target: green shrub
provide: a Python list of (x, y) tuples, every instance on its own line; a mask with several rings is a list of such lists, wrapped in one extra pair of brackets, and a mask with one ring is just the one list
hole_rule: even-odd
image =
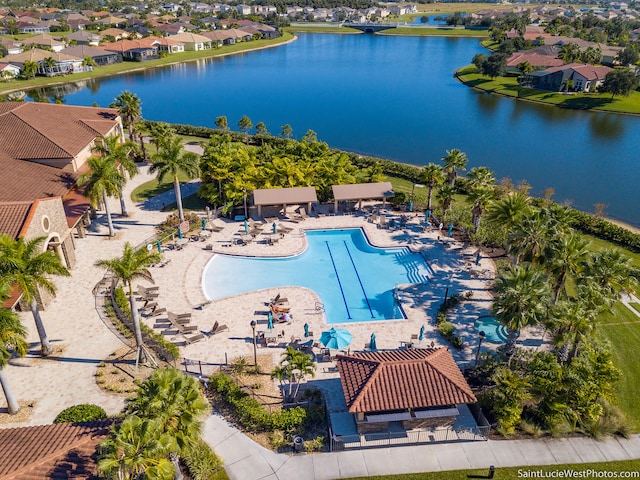
[(436, 324), (438, 325), (443, 322), (446, 322), (446, 313), (439, 311), (436, 316)]
[(129, 300), (122, 287), (117, 287), (114, 293), (114, 298), (117, 304), (120, 309), (127, 317), (131, 317), (131, 312)]
[(305, 443), (305, 451), (309, 452), (313, 452), (322, 450), (324, 446), (325, 442), (325, 437), (321, 436), (319, 436), (311, 440), (306, 440)]
[(182, 454), (182, 458), (189, 471), (190, 475), (193, 480), (214, 480), (218, 474), (217, 472), (223, 468), (223, 462), (213, 451), (207, 443), (199, 438), (194, 445)]
[(89, 422), (95, 420), (106, 419), (108, 417), (105, 411), (102, 407), (92, 404), (80, 404), (68, 408), (60, 412), (52, 422), (56, 424), (63, 423)]
[(441, 322), (438, 326), (440, 333), (447, 338), (454, 334), (455, 330), (455, 326), (451, 323), (447, 321), (443, 321), (445, 322)]

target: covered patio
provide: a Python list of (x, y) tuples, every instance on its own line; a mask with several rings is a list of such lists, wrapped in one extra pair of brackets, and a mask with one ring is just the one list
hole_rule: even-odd
[(311, 211), (312, 204), (318, 202), (316, 191), (315, 187), (298, 187), (294, 188), (257, 189), (253, 191), (253, 203), (258, 209), (258, 216), (262, 218), (262, 206), (282, 205), (283, 214), (286, 215), (287, 206), (292, 205), (307, 205), (307, 212)]
[(346, 201), (358, 201), (358, 209), (362, 209), (362, 200), (373, 200), (382, 199), (384, 209), (386, 203), (386, 199), (394, 196), (393, 188), (390, 182), (379, 182), (377, 183), (367, 183), (340, 185), (336, 185), (332, 186), (334, 199), (334, 208), (337, 213), (339, 202)]

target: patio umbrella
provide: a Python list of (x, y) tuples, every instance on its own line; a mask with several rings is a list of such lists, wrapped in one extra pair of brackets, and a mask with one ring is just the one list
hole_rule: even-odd
[(249, 227), (248, 222), (245, 218), (244, 223), (244, 233), (247, 234), (249, 233)]
[(157, 249), (159, 253), (162, 253), (162, 246), (161, 241), (158, 240), (157, 243)]
[(206, 218), (203, 218), (201, 224), (202, 222), (202, 229), (203, 231), (206, 230), (207, 220)]
[(375, 332), (371, 334), (370, 343), (370, 350), (374, 352), (377, 351), (376, 338)]
[(273, 317), (271, 312), (270, 311), (267, 313), (268, 319), (267, 317), (268, 322), (267, 323), (267, 327), (269, 330), (273, 329)]
[(183, 238), (182, 232), (180, 228), (178, 226), (178, 238), (181, 239)]
[(425, 327), (423, 324), (420, 329), (418, 340), (421, 341), (419, 342), (423, 341), (425, 332)]
[(304, 337), (307, 338), (309, 337), (309, 327), (308, 323), (305, 323), (304, 326)]
[(337, 328), (332, 328), (328, 331), (325, 331), (321, 333), (320, 341), (326, 348), (338, 350), (345, 348), (350, 345), (352, 338), (352, 334), (345, 329)]
[(273, 222), (273, 233), (276, 234), (277, 232), (277, 226), (276, 222)]
[(448, 236), (451, 237), (452, 235), (453, 228), (453, 224), (451, 222), (448, 229)]
[(424, 223), (427, 224), (429, 223), (429, 219), (431, 212), (431, 211), (427, 209), (425, 212), (425, 214)]

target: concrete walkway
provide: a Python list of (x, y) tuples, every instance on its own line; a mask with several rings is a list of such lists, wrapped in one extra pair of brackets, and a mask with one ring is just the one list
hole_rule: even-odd
[(498, 470), (502, 467), (553, 465), (628, 460), (640, 458), (640, 434), (628, 439), (609, 439), (600, 442), (584, 437), (541, 440), (516, 440), (467, 442), (358, 450), (328, 453), (287, 455), (274, 453), (257, 444), (232, 426), (221, 416), (214, 414), (205, 423), (203, 439), (223, 458), (228, 475), (233, 480), (325, 480), (407, 473), (415, 473), (469, 469), (487, 469), (493, 464), (496, 468), (496, 477), (501, 478)]

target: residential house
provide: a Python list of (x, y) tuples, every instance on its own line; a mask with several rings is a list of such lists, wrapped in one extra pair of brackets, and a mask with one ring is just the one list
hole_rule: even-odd
[(89, 57), (99, 66), (109, 65), (118, 63), (122, 60), (117, 53), (104, 50), (105, 49), (87, 45), (79, 45), (66, 48), (60, 53), (83, 59)]
[(67, 41), (74, 41), (78, 45), (86, 45), (95, 46), (99, 45), (100, 39), (99, 35), (82, 30), (79, 30), (66, 36)]
[(106, 439), (113, 424), (113, 420), (101, 420), (83, 424), (66, 423), (4, 429), (0, 430), (0, 444), (4, 445), (0, 452), (0, 479), (23, 479), (36, 480), (92, 478), (98, 478), (97, 463), (97, 449), (99, 444)]
[(28, 38), (27, 38), (22, 41), (24, 46), (26, 46), (26, 48), (30, 48), (34, 45), (39, 47), (43, 47), (50, 48), (54, 52), (59, 52), (65, 48), (66, 44), (46, 34), (43, 34)]
[(526, 75), (524, 82), (534, 88), (546, 90), (557, 91), (566, 90), (570, 82), (574, 82), (572, 91), (581, 92), (595, 92), (603, 82), (606, 75), (612, 68), (605, 66), (598, 66), (576, 63), (564, 65), (563, 66), (553, 67), (544, 70), (536, 71)]
[(177, 23), (168, 23), (164, 24), (159, 24), (154, 27), (157, 31), (165, 34), (166, 35), (175, 35), (186, 32), (184, 26)]
[[(52, 249), (59, 255), (63, 264), (71, 269), (75, 264), (75, 236), (84, 238), (89, 220), (88, 213), (89, 203), (82, 195), (76, 185), (77, 176), (86, 169), (86, 162), (98, 136), (122, 135), (122, 124), (117, 109), (70, 106), (44, 103), (22, 102), (6, 102), (0, 104), (0, 168), (4, 174), (0, 178), (0, 233), (8, 234), (13, 238), (23, 237), (27, 240), (45, 236), (43, 250)], [(6, 452), (7, 443), (3, 441), (0, 457)], [(41, 300), (45, 305), (49, 298), (45, 296)], [(7, 463), (0, 460), (0, 469)], [(14, 298), (12, 307), (19, 299)]]
[(238, 4), (236, 8), (238, 14), (243, 15), (249, 15), (253, 13), (252, 11), (252, 7), (248, 5), (244, 4)]
[(224, 45), (231, 45), (236, 43), (236, 39), (235, 35), (227, 30), (213, 30), (215, 31), (201, 32), (201, 35), (211, 40), (212, 46), (214, 48), (218, 48)]
[(153, 45), (157, 46), (159, 52), (166, 52), (170, 54), (185, 52), (185, 45), (181, 42), (170, 37), (161, 38), (155, 37), (148, 37), (155, 39)]
[(211, 48), (211, 40), (208, 38), (202, 35), (191, 33), (180, 33), (182, 34), (173, 35), (171, 38), (176, 41), (183, 43), (186, 51), (197, 51), (209, 49)]
[[(19, 54), (5, 56), (0, 59), (0, 61), (13, 64), (22, 68), (27, 61), (31, 61), (38, 64), (38, 74), (50, 76), (78, 72), (84, 70), (83, 64), (83, 59), (69, 55), (39, 49), (35, 48)], [(53, 59), (53, 65), (49, 65), (49, 59)]]
[(358, 434), (381, 431), (387, 431), (392, 423), (404, 429), (413, 429), (452, 426), (459, 414), (459, 405), (476, 403), (476, 399), (449, 351), (445, 348), (427, 348), (357, 353), (346, 355), (338, 355), (336, 362), (348, 411), (352, 413)]
[(18, 66), (8, 63), (0, 63), (0, 79), (14, 78), (20, 75), (20, 69)]
[(103, 49), (110, 52), (114, 52), (119, 54), (123, 60), (130, 61), (135, 61), (139, 62), (146, 61), (158, 58), (158, 47), (154, 45), (152, 41), (148, 39), (132, 40), (122, 40), (115, 42), (102, 44), (99, 48)]
[(103, 30), (98, 33), (102, 39), (108, 36), (112, 37), (116, 40), (126, 39), (130, 37), (129, 33), (119, 28), (108, 28)]
[(527, 61), (534, 69), (542, 69), (551, 67), (564, 65), (564, 62), (559, 58), (541, 54), (527, 50), (523, 51), (515, 52), (507, 58), (505, 63), (507, 72), (514, 73), (521, 73), (517, 66)]
[(127, 22), (125, 18), (113, 16), (109, 16), (101, 19), (95, 22), (98, 25), (106, 26), (110, 26), (118, 28), (126, 28)]
[(239, 29), (248, 33), (257, 38), (266, 38), (270, 39), (279, 37), (279, 33), (277, 29), (273, 27), (263, 24), (256, 23), (244, 26)]
[(85, 30), (91, 23), (90, 19), (81, 14), (73, 13), (68, 14), (66, 21), (69, 26), (70, 26), (72, 30), (76, 31), (81, 30)]
[(253, 35), (249, 32), (239, 29), (231, 28), (226, 30), (226, 31), (234, 36), (236, 40), (236, 43), (242, 41), (250, 41), (253, 39)]
[(49, 33), (50, 29), (48, 25), (35, 24), (18, 21), (15, 26), (18, 28), (18, 33), (23, 33), (40, 34)]
[(22, 52), (22, 43), (9, 38), (0, 38), (0, 51), (7, 55), (18, 54)]

